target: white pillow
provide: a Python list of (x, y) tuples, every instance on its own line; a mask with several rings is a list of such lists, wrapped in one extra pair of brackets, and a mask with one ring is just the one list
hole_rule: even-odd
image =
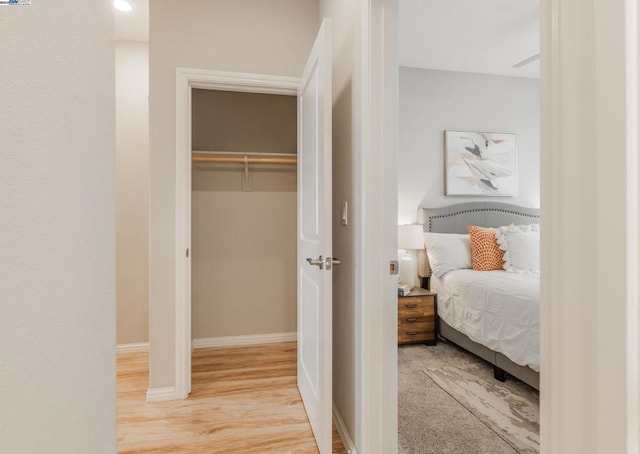
[(470, 241), (468, 234), (453, 234), (425, 232), (424, 237), (425, 244), (430, 266), (435, 276), (440, 277), (449, 271), (460, 269), (472, 269)]
[(504, 258), (504, 269), (509, 272), (524, 273), (540, 273), (540, 251), (539, 224), (531, 224), (533, 225), (514, 226), (514, 225), (499, 227), (496, 231), (496, 238), (500, 248), (505, 251)]

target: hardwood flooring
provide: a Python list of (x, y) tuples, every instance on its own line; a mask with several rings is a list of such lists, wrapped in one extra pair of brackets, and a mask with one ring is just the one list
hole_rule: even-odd
[[(148, 404), (145, 399), (148, 385), (148, 354), (144, 353), (118, 355), (117, 362), (118, 453), (251, 454), (317, 454), (318, 450), (296, 385), (296, 342), (235, 348), (214, 348), (194, 350), (192, 361), (192, 392), (189, 399)], [(333, 436), (333, 453), (347, 454), (334, 425)]]

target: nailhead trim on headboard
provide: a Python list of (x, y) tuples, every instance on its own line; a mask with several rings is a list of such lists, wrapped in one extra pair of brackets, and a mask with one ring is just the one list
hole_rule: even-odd
[(432, 228), (432, 219), (444, 218), (449, 217), (457, 216), (463, 214), (475, 212), (500, 212), (519, 216), (528, 217), (535, 219), (539, 219), (541, 217), (538, 215), (534, 215), (510, 210), (494, 208), (480, 208), (476, 209), (470, 209), (462, 210), (447, 214), (439, 215), (428, 215), (429, 225), (429, 232)]

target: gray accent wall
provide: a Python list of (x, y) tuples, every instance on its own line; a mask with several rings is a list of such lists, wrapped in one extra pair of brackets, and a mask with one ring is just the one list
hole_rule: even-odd
[(398, 222), (404, 224), (416, 222), (418, 207), (435, 207), (482, 199), (477, 197), (445, 197), (444, 192), (444, 131), (448, 129), (490, 132), (511, 132), (516, 134), (518, 159), (518, 197), (486, 198), (534, 208), (540, 207), (540, 91), (538, 79), (488, 75), (401, 67), (399, 91), (400, 119), (399, 129)]

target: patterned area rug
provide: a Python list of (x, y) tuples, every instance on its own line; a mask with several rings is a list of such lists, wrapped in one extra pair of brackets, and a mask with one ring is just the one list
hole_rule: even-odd
[(537, 454), (539, 450), (539, 403), (538, 395), (524, 385), (525, 392), (519, 392), (494, 379), (489, 368), (482, 364), (473, 364), (464, 367), (448, 366), (422, 369), (424, 373), (428, 375), (436, 384), (473, 414), (511, 446), (520, 454)]

